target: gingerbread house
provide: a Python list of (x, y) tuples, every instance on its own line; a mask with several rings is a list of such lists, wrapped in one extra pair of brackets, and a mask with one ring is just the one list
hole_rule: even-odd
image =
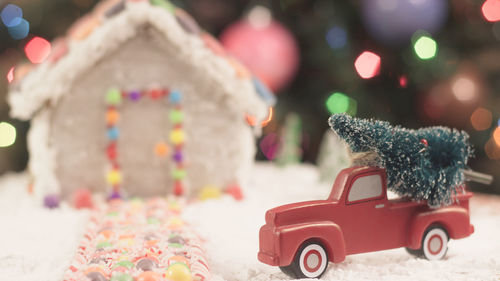
[(255, 137), (259, 129), (248, 124), (248, 119), (258, 124), (267, 118), (275, 100), (272, 94), (236, 60), (228, 54), (211, 35), (203, 31), (187, 13), (164, 0), (139, 1), (112, 1), (101, 2), (93, 12), (77, 21), (69, 30), (66, 36), (53, 41), (51, 55), (41, 64), (34, 67), (22, 78), (20, 72), (10, 90), (9, 101), (13, 117), (32, 121), (28, 137), (30, 157), (29, 170), (33, 178), (34, 193), (41, 196), (55, 193), (67, 197), (74, 189), (87, 188), (93, 190), (143, 196), (161, 195), (170, 193), (194, 195), (207, 184), (223, 188), (230, 184), (243, 182), (248, 169), (253, 163), (255, 151)]

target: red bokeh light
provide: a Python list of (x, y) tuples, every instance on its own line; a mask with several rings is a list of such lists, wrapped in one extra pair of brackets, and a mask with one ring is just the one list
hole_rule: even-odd
[(354, 64), (356, 70), (360, 77), (364, 79), (369, 79), (375, 77), (379, 73), (381, 61), (380, 56), (374, 53), (366, 51), (359, 55)]
[(481, 11), (482, 10), (483, 15), (486, 20), (491, 22), (495, 22), (500, 20), (500, 0), (487, 0), (483, 3)]
[(408, 80), (407, 76), (405, 75), (403, 75), (399, 77), (399, 83), (400, 87), (405, 88), (407, 86)]
[(27, 57), (31, 62), (36, 64), (41, 63), (50, 55), (51, 50), (51, 46), (50, 42), (49, 42), (43, 38), (39, 37), (34, 37), (27, 43), (24, 49), (25, 53)]

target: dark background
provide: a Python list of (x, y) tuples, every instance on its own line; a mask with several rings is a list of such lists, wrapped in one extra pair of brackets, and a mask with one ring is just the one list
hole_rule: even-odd
[[(322, 136), (328, 128), (326, 120), (330, 114), (324, 103), (332, 92), (340, 91), (357, 101), (357, 117), (382, 119), (411, 128), (434, 125), (444, 125), (466, 130), (471, 136), (471, 141), (475, 148), (475, 158), (468, 163), (474, 170), (495, 175), (500, 179), (499, 148), (492, 136), (499, 118), (500, 94), (500, 22), (487, 22), (480, 9), (484, 1), (461, 0), (445, 1), (443, 24), (431, 34), (438, 44), (437, 57), (426, 61), (420, 60), (415, 56), (410, 38), (394, 44), (383, 39), (369, 29), (363, 9), (367, 1), (298, 0), (278, 1), (191, 0), (173, 2), (193, 15), (202, 27), (217, 37), (227, 26), (240, 19), (255, 5), (263, 5), (270, 9), (275, 20), (281, 22), (294, 36), (300, 51), (300, 66), (293, 80), (284, 88), (278, 91), (278, 103), (275, 109), (276, 114), (270, 125), (264, 128), (264, 135), (278, 131), (283, 126), (285, 114), (296, 111), (302, 120), (302, 160), (315, 163)], [(50, 40), (65, 33), (70, 24), (93, 8), (97, 1), (91, 0), (19, 0), (8, 2), (0, 2), (0, 9), (10, 2), (20, 6), (30, 24), (30, 35), (25, 39), (17, 41), (11, 38), (4, 26), (0, 26), (0, 121), (7, 121), (16, 127), (18, 136), (14, 145), (0, 149), (0, 173), (25, 170), (28, 155), (25, 140), (29, 123), (11, 119), (8, 115), (8, 107), (5, 100), (8, 85), (5, 77), (10, 67), (26, 59), (23, 53), (23, 47), (30, 38), (36, 35)], [(453, 80), (466, 75), (475, 85), (478, 98), (473, 103), (462, 103), (453, 99), (440, 107), (438, 113), (432, 111), (436, 107), (429, 103), (452, 97), (451, 85)], [(357, 74), (353, 64), (357, 56), (366, 50), (377, 53), (382, 59), (380, 74), (371, 79), (361, 79)], [(491, 111), (492, 119), (488, 129), (477, 131), (471, 124), (471, 115), (479, 106)], [(326, 34), (334, 25), (345, 29), (347, 36), (346, 46), (337, 49), (330, 47), (326, 39)], [(495, 180), (492, 186), (473, 185), (474, 190), (490, 193), (500, 193), (499, 180)], [(402, 86), (399, 81), (401, 76), (407, 77), (408, 85)], [(259, 151), (258, 159), (265, 159), (263, 153)]]

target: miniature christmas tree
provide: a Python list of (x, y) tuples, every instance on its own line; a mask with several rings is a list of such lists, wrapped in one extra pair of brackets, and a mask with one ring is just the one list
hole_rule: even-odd
[(301, 119), (296, 113), (291, 113), (286, 116), (285, 121), (285, 125), (282, 132), (282, 142), (281, 147), (276, 158), (276, 160), (279, 165), (283, 165), (296, 164), (300, 162), (302, 155), (301, 143), (302, 139), (301, 135), (302, 133)]
[(352, 152), (374, 152), (378, 157), (378, 164), (386, 169), (389, 189), (403, 196), (408, 196), (414, 200), (427, 200), (430, 206), (436, 206), (447, 205), (453, 202), (452, 195), (463, 185), (465, 178), (463, 171), (466, 167), (467, 160), (472, 156), (472, 148), (468, 143), (469, 136), (465, 132), (443, 127), (432, 127), (413, 130), (391, 125), (387, 122), (372, 120), (356, 119), (344, 114), (337, 114), (330, 117), (329, 122), (332, 129), (349, 145)]
[(342, 141), (337, 135), (330, 130), (327, 130), (324, 135), (321, 143), (317, 162), (320, 174), (320, 181), (327, 181), (331, 182), (342, 169), (347, 167), (350, 165), (350, 161), (346, 145)]

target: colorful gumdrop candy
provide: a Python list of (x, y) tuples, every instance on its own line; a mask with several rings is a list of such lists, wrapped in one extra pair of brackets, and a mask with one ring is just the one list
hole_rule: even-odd
[(123, 267), (129, 269), (134, 267), (134, 264), (131, 262), (127, 260), (122, 260), (115, 264), (114, 268)]
[(209, 185), (204, 187), (203, 187), (200, 192), (199, 197), (200, 200), (216, 199), (221, 197), (221, 192), (219, 188), (215, 186)]
[(243, 194), (240, 186), (236, 184), (231, 184), (226, 188), (225, 192), (232, 196), (234, 199), (239, 201), (243, 199)]
[(154, 260), (147, 258), (143, 258), (137, 262), (136, 268), (145, 271), (150, 271), (157, 267), (158, 266), (156, 262)]
[(183, 256), (174, 256), (168, 259), (168, 265), (170, 266), (176, 263), (180, 263), (185, 265), (189, 267), (190, 264), (189, 263), (188, 259)]
[(81, 188), (83, 189), (77, 189), (73, 194), (73, 201), (74, 207), (78, 209), (85, 208), (90, 208), (93, 206), (92, 197), (92, 193), (87, 189)]
[(90, 281), (107, 281), (107, 279), (101, 272), (93, 271), (88, 273), (87, 272), (86, 276), (89, 280)]
[(169, 243), (178, 244), (184, 245), (186, 242), (181, 236), (177, 235), (174, 235), (168, 239), (168, 241)]
[(55, 194), (49, 194), (44, 197), (44, 206), (51, 209), (59, 207), (60, 199), (59, 195)]
[(130, 275), (126, 273), (119, 273), (115, 275), (109, 280), (112, 281), (134, 281), (134, 278)]
[(136, 280), (139, 281), (158, 281), (162, 280), (161, 277), (161, 275), (155, 272), (149, 271), (145, 271), (147, 272), (143, 272), (137, 276)]
[(191, 281), (191, 274), (190, 270), (187, 265), (180, 263), (175, 263), (173, 264), (167, 268), (166, 275), (167, 280), (172, 281)]

